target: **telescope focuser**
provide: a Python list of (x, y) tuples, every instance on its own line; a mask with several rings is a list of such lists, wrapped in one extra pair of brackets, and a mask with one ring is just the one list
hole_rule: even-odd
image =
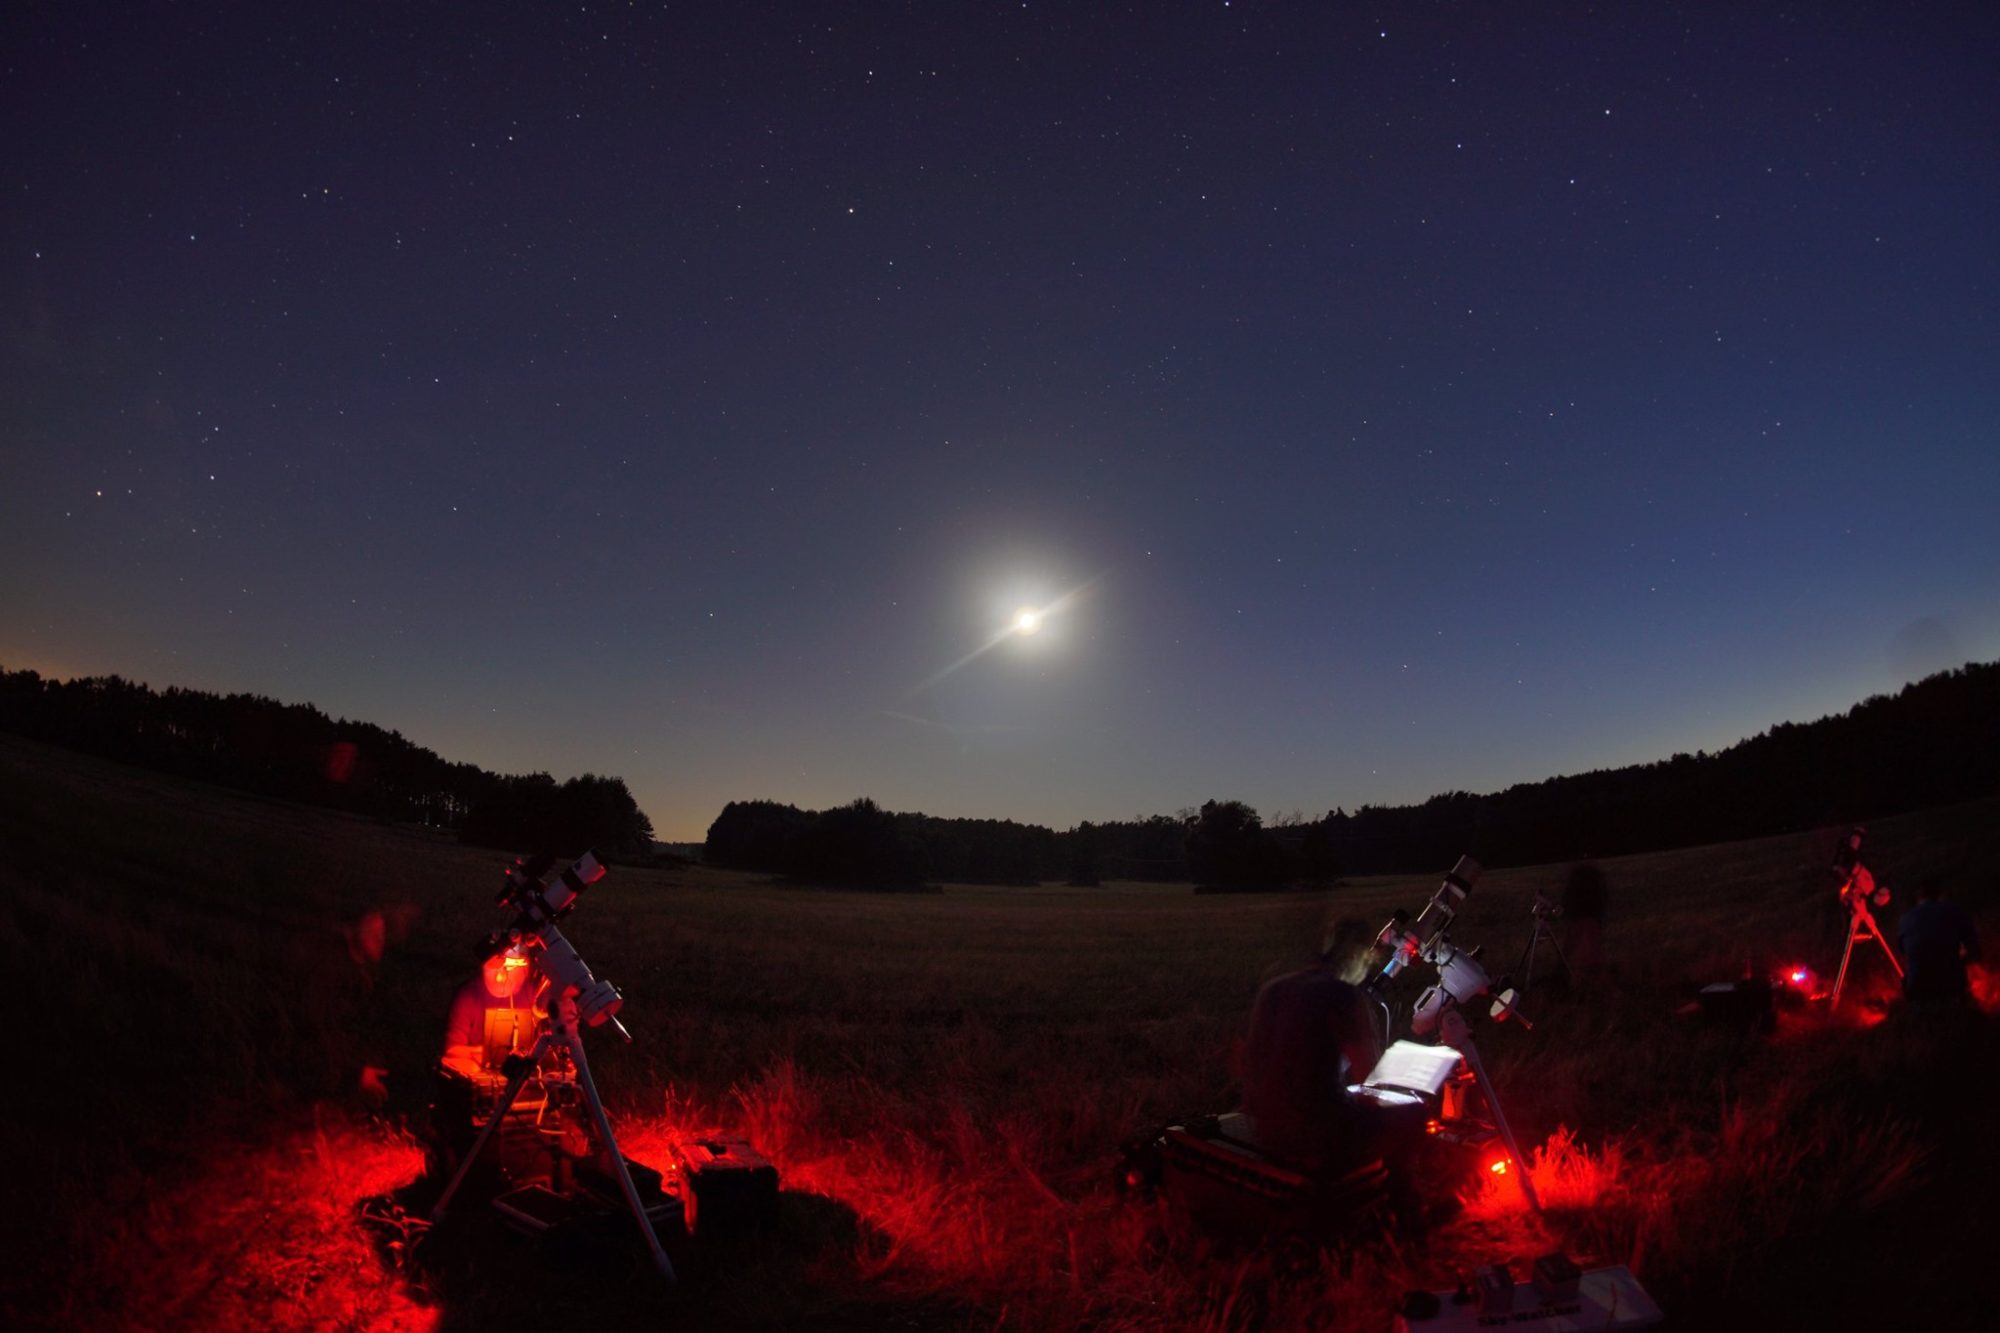
[(1470, 893), (1482, 871), (1480, 864), (1470, 856), (1461, 856), (1412, 924), (1402, 909), (1396, 910), (1377, 938), (1376, 946), (1394, 950), (1367, 986), (1377, 991), (1417, 958), (1436, 962), (1430, 955), (1441, 945), (1447, 948), (1445, 934), (1454, 919), (1458, 907)]

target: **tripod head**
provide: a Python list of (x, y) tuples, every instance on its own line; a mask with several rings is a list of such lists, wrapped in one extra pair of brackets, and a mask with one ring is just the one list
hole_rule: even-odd
[(516, 859), (506, 870), (506, 881), (495, 902), (517, 910), (511, 925), (486, 937), (483, 958), (508, 949), (519, 949), (537, 965), (550, 984), (550, 1008), (561, 1018), (579, 1018), (592, 1027), (608, 1023), (629, 1043), (632, 1036), (614, 1016), (622, 1006), (622, 995), (610, 982), (598, 980), (555, 924), (573, 909), (583, 890), (603, 878), (607, 870), (588, 850), (573, 863), (551, 876), (558, 859), (548, 854)]

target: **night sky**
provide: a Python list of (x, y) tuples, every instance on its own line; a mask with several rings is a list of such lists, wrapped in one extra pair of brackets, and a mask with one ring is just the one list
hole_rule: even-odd
[[(495, 770), (622, 774), (663, 838), (698, 838), (726, 800), (765, 797), (818, 808), (868, 794), (890, 808), (1069, 825), (1239, 797), (1267, 813), (1409, 800), (1715, 747), (2000, 650), (2000, 7), (1901, 5), (794, 4), (180, 5), (75, 2), (6, 8), (0, 271), (0, 664), (308, 701)], [(1047, 612), (1033, 635), (1006, 631), (1022, 606)]]

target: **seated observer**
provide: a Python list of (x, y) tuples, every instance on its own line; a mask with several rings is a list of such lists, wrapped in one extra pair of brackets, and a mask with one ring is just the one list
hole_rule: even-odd
[(540, 985), (529, 959), (519, 950), (511, 948), (488, 958), (477, 975), (466, 982), (453, 997), (446, 1025), (442, 1063), (444, 1070), (469, 1078), (496, 1073), (508, 1053), (527, 1053), (533, 1046), (539, 1013), (534, 1002)]
[(1344, 961), (1368, 934), (1357, 922), (1341, 921), (1329, 929), (1317, 962), (1266, 982), (1255, 999), (1245, 1054), (1244, 1103), (1258, 1146), (1293, 1165), (1309, 1169), (1341, 1170), (1402, 1151), (1413, 1132), (1421, 1133), (1422, 1108), (1390, 1108), (1349, 1094), (1348, 1087), (1365, 1081), (1383, 1053), (1372, 1000), (1362, 988), (1343, 979)]

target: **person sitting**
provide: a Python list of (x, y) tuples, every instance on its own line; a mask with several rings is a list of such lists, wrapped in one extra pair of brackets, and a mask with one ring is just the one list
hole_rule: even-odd
[(1905, 966), (1904, 989), (1907, 999), (1924, 1003), (1963, 1004), (1968, 996), (1966, 963), (1979, 961), (1981, 954), (1977, 932), (1970, 916), (1960, 905), (1942, 900), (1941, 883), (1934, 877), (1920, 884), (1919, 901), (1901, 915), (1898, 931)]
[(1266, 981), (1255, 998), (1245, 1052), (1244, 1105), (1259, 1147), (1305, 1170), (1338, 1172), (1374, 1159), (1398, 1157), (1422, 1131), (1423, 1108), (1392, 1108), (1349, 1094), (1349, 1086), (1364, 1082), (1381, 1056), (1381, 1040), (1371, 999), (1362, 988), (1344, 979), (1342, 954), (1358, 923), (1341, 922), (1329, 931), (1318, 959), (1310, 966)]
[[(455, 992), (447, 1017), (435, 1099), (431, 1109), (432, 1139), (442, 1168), (455, 1168), (501, 1101), (508, 1081), (506, 1065), (510, 1056), (527, 1056), (535, 1047), (544, 1013), (535, 1005), (543, 984), (525, 951), (511, 947), (486, 959), (479, 972)], [(497, 1137), (492, 1159), (499, 1175), (487, 1183), (538, 1178), (549, 1174), (545, 1156), (533, 1130), (537, 1114), (545, 1108), (547, 1099), (532, 1087), (524, 1087), (515, 1099)]]
[(509, 948), (486, 959), (479, 974), (462, 985), (453, 997), (446, 1024), (442, 1065), (448, 1070), (478, 1082), (484, 1075), (498, 1076), (507, 1054), (527, 1053), (534, 1044), (538, 1016), (535, 1000), (539, 984), (530, 985), (534, 971), (522, 949)]

